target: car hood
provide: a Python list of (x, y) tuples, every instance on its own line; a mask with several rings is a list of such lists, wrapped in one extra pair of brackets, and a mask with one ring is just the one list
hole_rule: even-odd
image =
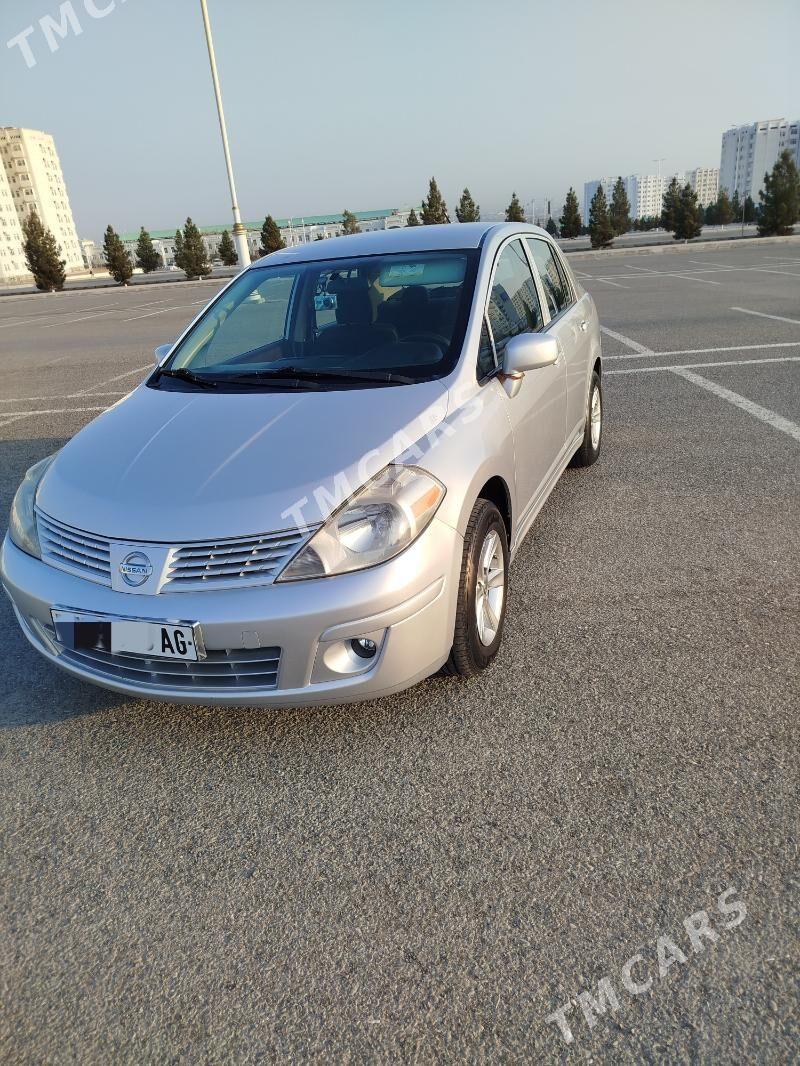
[(139, 388), (88, 425), (62, 449), (45, 474), (38, 491), (37, 506), (50, 517), (80, 529), (115, 539), (174, 542), (254, 535), (324, 521), (342, 500), (446, 416), (448, 392), (437, 380), (413, 385), (334, 391), (226, 393), (215, 394)]

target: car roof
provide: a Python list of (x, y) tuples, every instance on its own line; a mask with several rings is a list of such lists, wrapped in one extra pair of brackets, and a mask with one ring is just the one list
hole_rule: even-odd
[(549, 235), (542, 228), (522, 223), (478, 222), (395, 228), (308, 242), (278, 251), (256, 261), (253, 265), (275, 265), (371, 255), (439, 250), (473, 249), (481, 246), (489, 233), (496, 240), (515, 233), (543, 236), (549, 240)]

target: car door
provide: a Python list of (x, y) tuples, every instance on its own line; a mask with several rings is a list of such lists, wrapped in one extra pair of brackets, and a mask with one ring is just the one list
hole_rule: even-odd
[(566, 439), (572, 438), (578, 428), (583, 426), (586, 413), (587, 393), (587, 370), (590, 348), (589, 325), (588, 318), (577, 301), (566, 270), (555, 247), (545, 238), (526, 237), (526, 242), (544, 292), (549, 320), (546, 330), (556, 337), (563, 352), (566, 370)]
[[(560, 356), (556, 364), (526, 373), (517, 392), (508, 397), (508, 412), (514, 435), (517, 497), (520, 520), (524, 520), (525, 512), (542, 488), (564, 445), (566, 422), (566, 373), (564, 359)], [(487, 308), (488, 329), (497, 362), (501, 366), (506, 343), (513, 337), (524, 332), (535, 332), (544, 328), (544, 318), (535, 280), (521, 238), (515, 237), (503, 246), (496, 260), (490, 286)]]

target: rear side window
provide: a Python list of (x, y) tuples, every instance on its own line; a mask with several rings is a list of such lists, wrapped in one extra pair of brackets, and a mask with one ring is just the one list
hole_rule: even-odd
[(538, 331), (543, 325), (543, 318), (535, 283), (523, 248), (519, 240), (512, 240), (502, 251), (497, 263), (488, 306), (488, 316), (498, 358), (502, 353), (506, 343), (510, 338), (521, 333)]
[(548, 243), (542, 240), (534, 238), (526, 238), (531, 253), (543, 285), (551, 317), (555, 317), (571, 303), (571, 293), (565, 277)]

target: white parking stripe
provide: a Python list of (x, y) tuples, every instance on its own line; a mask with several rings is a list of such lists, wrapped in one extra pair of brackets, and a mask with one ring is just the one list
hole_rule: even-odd
[(650, 349), (627, 337), (604, 326), (599, 327), (602, 332), (630, 348), (638, 354), (652, 354)]
[(603, 376), (615, 375), (628, 375), (642, 373), (655, 373), (663, 371), (671, 371), (719, 367), (732, 367), (746, 365), (754, 365), (776, 363), (800, 362), (800, 356), (784, 356), (782, 357), (771, 357), (759, 359), (753, 359), (707, 362), (678, 365), (660, 366), (645, 366), (627, 369), (615, 369), (603, 371)]
[(694, 373), (688, 368), (675, 368), (671, 372), (683, 378), (723, 399), (774, 428), (786, 434), (800, 443), (800, 426), (786, 418), (700, 375)]
[(800, 340), (788, 342), (776, 342), (748, 345), (735, 345), (706, 348), (662, 351), (644, 350), (638, 354), (607, 355), (602, 357), (604, 362), (620, 360), (629, 360), (639, 358), (653, 358), (699, 354), (709, 354), (719, 352), (759, 350), (793, 347), (800, 347)]
[(104, 386), (141, 372), (147, 370), (154, 369), (155, 363), (149, 363), (144, 366), (137, 368), (103, 381), (87, 389), (72, 395), (75, 397), (85, 396), (91, 393), (95, 393), (95, 390), (100, 389)]
[(606, 278), (599, 276), (592, 278), (592, 280), (600, 281), (606, 284), (625, 289), (629, 289), (629, 286), (623, 285), (616, 281)]
[(731, 307), (732, 310), (748, 314), (755, 316), (793, 324), (797, 324), (800, 325), (800, 319), (796, 319), (760, 312), (740, 307)]
[[(0, 403), (18, 403), (37, 402), (75, 399), (79, 398), (84, 394), (78, 393), (73, 393), (60, 396), (34, 396), (7, 398), (0, 398)], [(92, 393), (93, 396), (100, 397), (118, 397), (126, 394), (122, 391), (114, 391), (116, 392)]]
[(195, 306), (207, 302), (207, 301), (200, 300), (187, 304), (164, 308), (157, 311), (152, 311), (142, 315), (138, 315), (122, 320), (126, 322), (134, 321), (142, 318), (149, 317), (178, 309)]

